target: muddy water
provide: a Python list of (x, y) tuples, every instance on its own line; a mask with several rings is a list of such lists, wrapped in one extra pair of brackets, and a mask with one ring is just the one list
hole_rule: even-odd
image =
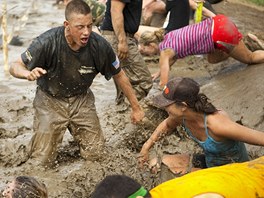
[[(2, 66), (0, 72), (0, 163), (0, 191), (4, 188), (6, 183), (18, 175), (31, 175), (46, 183), (51, 197), (88, 197), (97, 182), (101, 180), (105, 175), (118, 173), (130, 175), (138, 180), (149, 189), (162, 181), (161, 174), (154, 175), (147, 171), (138, 170), (136, 158), (138, 151), (146, 139), (156, 126), (167, 115), (162, 111), (155, 109), (143, 102), (142, 104), (150, 121), (140, 126), (133, 126), (129, 120), (129, 110), (122, 106), (116, 106), (114, 102), (115, 92), (113, 81), (106, 81), (103, 76), (98, 75), (94, 81), (92, 89), (96, 97), (96, 106), (106, 140), (106, 148), (99, 162), (91, 162), (82, 160), (78, 154), (78, 148), (69, 133), (66, 132), (63, 142), (59, 149), (59, 166), (53, 169), (44, 169), (24, 162), (26, 158), (25, 146), (31, 138), (33, 115), (32, 102), (35, 90), (35, 82), (16, 79), (4, 73)], [(179, 61), (172, 67), (171, 76), (191, 76), (204, 85), (202, 89), (210, 98), (217, 107), (225, 109), (233, 120), (241, 121), (246, 126), (264, 131), (263, 117), (264, 113), (264, 86), (263, 82), (264, 64), (249, 66), (243, 65), (231, 59), (216, 65), (208, 64), (203, 57), (189, 57)], [(29, 1), (8, 0), (8, 8), (14, 8), (9, 11), (9, 31), (14, 31), (14, 35), (19, 35), (24, 43), (23, 47), (9, 46), (9, 61), (13, 60), (18, 57), (35, 36), (50, 28), (63, 23), (63, 9), (52, 5), (55, 1), (51, 0), (45, 1)], [(252, 30), (258, 32), (263, 32), (264, 20), (258, 20), (264, 17), (263, 11), (230, 3), (216, 5), (217, 10), (228, 15), (234, 19), (243, 33)], [(199, 148), (182, 133), (175, 131), (172, 135), (167, 137), (154, 147), (152, 154), (158, 154), (162, 152), (173, 153), (185, 153), (200, 152)], [(264, 154), (263, 147), (249, 146), (251, 158), (254, 158)], [(152, 73), (157, 70), (157, 62), (147, 62)], [(155, 83), (149, 97), (157, 92)], [(3, 65), (2, 51), (0, 51), (0, 65)], [(19, 21), (16, 16), (23, 17)], [(12, 29), (12, 23), (16, 27)]]

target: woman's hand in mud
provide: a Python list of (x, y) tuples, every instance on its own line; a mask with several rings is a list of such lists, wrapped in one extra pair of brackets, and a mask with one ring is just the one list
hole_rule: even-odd
[(27, 80), (32, 81), (36, 80), (48, 72), (46, 70), (39, 67), (34, 68), (32, 71), (31, 70), (27, 76), (26, 75)]
[(131, 114), (131, 122), (134, 124), (140, 124), (143, 119), (145, 115), (144, 111), (140, 108), (139, 110), (133, 110)]
[(157, 72), (153, 74), (152, 75), (152, 80), (154, 81), (160, 77), (160, 71)]
[(142, 149), (139, 154), (138, 159), (138, 164), (140, 169), (142, 169), (146, 166), (148, 166), (149, 154), (150, 153), (146, 150)]

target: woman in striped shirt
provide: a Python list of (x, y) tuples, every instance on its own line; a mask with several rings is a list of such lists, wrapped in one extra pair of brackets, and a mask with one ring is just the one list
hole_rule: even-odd
[(168, 81), (168, 75), (170, 66), (174, 64), (177, 59), (190, 55), (208, 54), (208, 61), (211, 63), (217, 63), (226, 59), (230, 56), (239, 61), (248, 64), (264, 63), (264, 50), (259, 50), (252, 52), (247, 48), (242, 40), (242, 35), (238, 30), (234, 23), (230, 19), (223, 15), (217, 15), (214, 17), (206, 19), (199, 23), (187, 26), (170, 32), (164, 35), (164, 30), (162, 29), (152, 32), (147, 31), (142, 33), (139, 40), (139, 49), (142, 54), (147, 55), (151, 55), (160, 54), (160, 58), (159, 63), (160, 67), (160, 71), (152, 76), (154, 80), (160, 76), (160, 86), (163, 87)]

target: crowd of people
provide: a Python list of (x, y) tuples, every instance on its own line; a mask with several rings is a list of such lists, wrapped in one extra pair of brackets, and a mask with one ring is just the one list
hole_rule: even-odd
[[(33, 104), (35, 111), (33, 125), (34, 133), (28, 146), (28, 161), (38, 166), (52, 167), (56, 163), (57, 147), (62, 141), (67, 128), (79, 146), (81, 157), (87, 160), (94, 161), (99, 159), (104, 149), (104, 137), (96, 111), (94, 95), (90, 88), (94, 79), (98, 73), (102, 74), (107, 81), (113, 78), (116, 86), (116, 105), (128, 101), (131, 111), (131, 122), (135, 124), (140, 123), (144, 117), (144, 112), (139, 102), (147, 96), (153, 85), (153, 80), (160, 77), (160, 87), (164, 91), (152, 99), (157, 108), (163, 109), (168, 113), (168, 117), (160, 123), (144, 144), (139, 154), (139, 172), (145, 165), (153, 167), (151, 163), (158, 164), (158, 159), (149, 159), (149, 151), (156, 142), (178, 126), (182, 126), (186, 132), (202, 149), (204, 153), (200, 156), (191, 156), (186, 154), (161, 156), (161, 163), (165, 164), (175, 174), (181, 173), (181, 177), (166, 182), (148, 191), (129, 176), (121, 175), (108, 176), (96, 186), (95, 190), (92, 194), (93, 198), (177, 197), (264, 197), (263, 183), (264, 157), (250, 161), (245, 143), (264, 146), (264, 133), (241, 125), (231, 120), (225, 111), (216, 107), (211, 103), (206, 95), (200, 92), (200, 85), (195, 80), (185, 77), (168, 78), (171, 67), (177, 59), (192, 55), (208, 54), (208, 62), (214, 63), (224, 60), (230, 56), (246, 64), (264, 63), (264, 51), (260, 50), (252, 52), (246, 47), (236, 26), (227, 16), (218, 14), (209, 6), (204, 7), (203, 12), (205, 18), (199, 23), (189, 25), (191, 9), (195, 10), (197, 5), (194, 0), (170, 1), (139, 1), (109, 0), (105, 2), (93, 0), (68, 0), (63, 2), (65, 6), (65, 20), (63, 26), (53, 28), (43, 33), (33, 40), (27, 49), (10, 65), (10, 74), (15, 77), (37, 82), (37, 88)], [(3, 192), (3, 197), (48, 197), (47, 188), (44, 184), (29, 176), (18, 176)], [(143, 31), (139, 33), (142, 15), (148, 22), (154, 12), (170, 14), (167, 27), (151, 31)], [(143, 55), (159, 55), (159, 61), (160, 71), (152, 76), (143, 58)], [(220, 2), (218, 1), (206, 1), (208, 5)], [(93, 31), (93, 26), (98, 26), (97, 33)], [(181, 161), (181, 167), (177, 166)], [(139, 35), (137, 40), (135, 34)]]

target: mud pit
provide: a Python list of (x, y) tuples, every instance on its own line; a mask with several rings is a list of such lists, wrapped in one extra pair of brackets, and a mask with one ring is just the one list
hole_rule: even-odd
[[(98, 182), (107, 175), (114, 174), (125, 174), (131, 176), (139, 181), (149, 189), (161, 182), (163, 175), (159, 174), (155, 175), (146, 170), (142, 171), (137, 168), (137, 154), (143, 143), (161, 120), (166, 117), (166, 113), (149, 105), (149, 100), (158, 90), (156, 81), (147, 101), (142, 102), (148, 120), (139, 126), (131, 125), (129, 117), (129, 111), (123, 106), (116, 106), (114, 101), (115, 91), (113, 80), (107, 82), (102, 76), (98, 75), (93, 84), (92, 89), (96, 97), (96, 106), (106, 140), (106, 147), (100, 161), (96, 162), (85, 161), (80, 158), (78, 148), (69, 133), (66, 132), (63, 142), (59, 149), (58, 166), (52, 169), (44, 169), (25, 162), (26, 158), (26, 151), (25, 147), (32, 135), (33, 110), (32, 105), (35, 89), (35, 83), (23, 80), (15, 79), (4, 73), (1, 66), (0, 101), (1, 108), (0, 115), (0, 190), (3, 190), (6, 183), (18, 175), (31, 175), (42, 181), (47, 185), (49, 192), (49, 197), (88, 197)], [(250, 66), (244, 65), (232, 59), (214, 65), (208, 64), (203, 57), (189, 57), (179, 61), (172, 67), (171, 76), (185, 76), (192, 77), (203, 85), (203, 90), (217, 107), (225, 109), (233, 120), (238, 121), (249, 127), (264, 131), (264, 86), (263, 82), (264, 70), (264, 64)], [(56, 1), (46, 0), (44, 4), (36, 0), (33, 8), (28, 1), (23, 3), (13, 0), (9, 0), (9, 7), (18, 6), (9, 13), (21, 16), (28, 9), (27, 21), (19, 21), (25, 25), (15, 32), (22, 38), (24, 45), (19, 47), (9, 45), (9, 62), (19, 56), (33, 38), (42, 32), (52, 27), (62, 24), (63, 20), (63, 10), (51, 5)], [(264, 21), (260, 20), (264, 17), (264, 9), (258, 9), (234, 3), (231, 0), (214, 6), (215, 10), (231, 17), (235, 22), (242, 33), (250, 32), (263, 34)], [(181, 132), (175, 131), (153, 147), (152, 153), (197, 153), (201, 150)], [(260, 147), (247, 145), (251, 157), (255, 158), (264, 154), (264, 149)], [(157, 71), (157, 62), (147, 61), (152, 72)], [(0, 65), (3, 65), (3, 57), (1, 53), (0, 60)]]

